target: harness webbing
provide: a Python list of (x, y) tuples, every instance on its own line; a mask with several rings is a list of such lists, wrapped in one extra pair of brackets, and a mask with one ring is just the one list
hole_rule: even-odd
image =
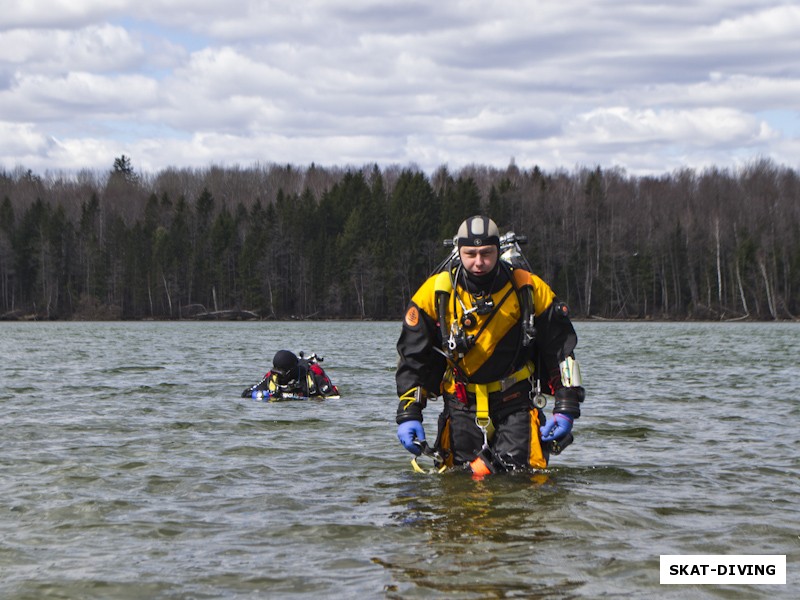
[[(524, 379), (531, 377), (534, 371), (534, 365), (528, 361), (522, 368), (501, 380), (483, 384), (465, 382), (467, 390), (475, 394), (476, 402), (476, 425), (484, 432), (484, 437), (492, 435), (493, 429), (489, 411), (489, 394), (502, 390)], [(521, 318), (520, 344), (511, 365), (515, 362), (521, 348), (527, 345), (530, 340), (526, 327), (533, 314), (533, 300), (530, 286), (520, 285), (511, 269), (501, 262), (501, 268), (504, 268), (511, 287), (498, 303), (475, 335), (476, 340), (485, 330), (489, 323), (512, 292), (516, 292), (520, 306)], [(442, 346), (446, 348), (451, 328), (446, 319), (448, 301), (453, 295), (453, 317), (455, 321), (457, 308), (456, 299), (457, 294), (451, 270), (449, 269), (438, 274), (434, 287), (437, 301), (437, 315), (442, 338)], [(444, 353), (456, 374), (458, 358), (445, 351)]]
[[(477, 339), (486, 328), (496, 313), (513, 291), (517, 293), (521, 314), (520, 324), (521, 328), (520, 347), (526, 346), (533, 340), (527, 329), (532, 320), (534, 307), (532, 292), (530, 285), (521, 285), (517, 280), (516, 273), (509, 268), (507, 264), (501, 262), (500, 266), (506, 270), (511, 288), (497, 304), (492, 312), (472, 339)], [(450, 327), (446, 319), (448, 301), (451, 296), (457, 296), (457, 292), (454, 288), (452, 271), (448, 269), (438, 274), (434, 286), (436, 298), (437, 315), (442, 341), (442, 346), (445, 350), (445, 355), (457, 362), (456, 358), (451, 356), (447, 351), (447, 342), (450, 332)], [(455, 319), (456, 311), (456, 298), (453, 297), (453, 319)], [(516, 349), (518, 355), (520, 348)], [(516, 354), (512, 366), (516, 359)]]
[(517, 383), (532, 376), (534, 372), (534, 366), (531, 362), (527, 362), (523, 367), (508, 377), (497, 381), (490, 382), (485, 384), (471, 383), (467, 384), (467, 390), (475, 394), (476, 400), (476, 422), (479, 427), (488, 427), (491, 422), (489, 415), (489, 395), (492, 393), (505, 390)]

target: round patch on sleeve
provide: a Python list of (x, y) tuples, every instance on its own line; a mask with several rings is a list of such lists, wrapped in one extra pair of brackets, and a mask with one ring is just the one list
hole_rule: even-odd
[(407, 311), (405, 318), (405, 322), (408, 326), (412, 328), (416, 327), (419, 323), (419, 314), (418, 310), (416, 306), (411, 306)]

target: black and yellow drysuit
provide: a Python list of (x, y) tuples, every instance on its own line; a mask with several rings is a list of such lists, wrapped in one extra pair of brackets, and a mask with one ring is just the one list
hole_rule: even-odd
[(483, 426), (488, 425), (489, 447), (505, 469), (547, 467), (550, 445), (540, 443), (539, 427), (545, 419), (533, 402), (535, 385), (538, 378), (542, 393), (555, 394), (554, 412), (561, 412), (574, 419), (579, 417), (584, 388), (563, 388), (558, 365), (572, 354), (578, 340), (565, 305), (557, 300), (552, 289), (538, 276), (499, 260), (490, 276), (475, 277), (459, 266), (432, 276), (414, 294), (405, 314), (402, 331), (397, 346), (399, 360), (396, 376), (397, 391), (400, 398), (396, 419), (398, 425), (409, 420), (422, 421), (422, 412), (429, 398), (443, 396), (444, 408), (439, 418), (437, 444), (450, 467), (471, 463), (484, 448), (485, 440)]

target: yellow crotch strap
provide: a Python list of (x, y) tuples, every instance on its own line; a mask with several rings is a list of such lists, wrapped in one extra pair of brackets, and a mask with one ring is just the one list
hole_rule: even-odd
[(467, 391), (473, 393), (476, 398), (476, 424), (484, 433), (487, 440), (491, 438), (494, 432), (494, 428), (489, 415), (489, 395), (496, 392), (504, 391), (522, 380), (530, 378), (534, 372), (534, 366), (532, 362), (528, 362), (522, 368), (503, 379), (485, 384), (472, 383), (466, 384)]
[(471, 384), (476, 398), (476, 417), (475, 422), (484, 435), (484, 444), (494, 435), (494, 427), (489, 414), (489, 384)]

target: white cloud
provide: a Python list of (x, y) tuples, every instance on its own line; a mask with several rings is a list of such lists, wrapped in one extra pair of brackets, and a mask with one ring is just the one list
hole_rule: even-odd
[(718, 163), (722, 166), (750, 153), (796, 164), (797, 130), (781, 130), (781, 119), (764, 119), (766, 111), (798, 114), (800, 8), (777, 0), (705, 0), (668, 3), (491, 1), (459, 0), (438, 3), (377, 0), (267, 0), (222, 4), (213, 0), (78, 0), (69, 2), (16, 0), (0, 28), (0, 109), (3, 131), (15, 139), (0, 149), (0, 167), (25, 161), (31, 168), (107, 167), (111, 157), (123, 151), (144, 167), (155, 170), (168, 165), (241, 164), (269, 161), (303, 164), (417, 164), (430, 171), (447, 162), (452, 168), (475, 163), (503, 167), (513, 155), (518, 163), (554, 168), (578, 164), (623, 166), (633, 173)]
[(48, 140), (29, 123), (18, 123), (0, 122), (0, 138), (4, 140), (4, 152), (22, 156), (33, 156), (41, 152), (46, 151), (49, 145)]
[(137, 75), (119, 76), (107, 76), (76, 72), (63, 77), (53, 78), (38, 75), (28, 76), (17, 74), (10, 89), (0, 92), (0, 107), (5, 118), (17, 118), (23, 121), (41, 121), (47, 126), (47, 122), (75, 119), (76, 123), (112, 116), (135, 118), (135, 112), (153, 103), (157, 92), (156, 85), (151, 79)]
[(677, 144), (689, 139), (696, 139), (696, 145), (711, 147), (725, 143), (750, 143), (754, 141), (764, 141), (776, 135), (768, 127), (751, 116), (736, 110), (722, 108), (687, 110), (634, 110), (624, 107), (613, 107), (594, 111), (578, 116), (568, 124), (565, 133), (569, 136), (579, 137), (584, 144), (592, 144), (596, 146), (611, 145), (617, 146), (635, 144)]
[(21, 70), (43, 74), (55, 74), (73, 70), (96, 71), (102, 72), (123, 70), (136, 67), (143, 62), (145, 55), (142, 45), (131, 38), (126, 30), (120, 27), (104, 24), (89, 26), (80, 30), (18, 29), (3, 34), (3, 43), (0, 47), (0, 61)]
[(646, 92), (643, 98), (647, 103), (658, 104), (660, 99), (668, 99), (670, 105), (690, 107), (695, 106), (736, 106), (743, 110), (755, 111), (776, 108), (797, 108), (797, 99), (800, 95), (800, 77), (775, 78), (744, 75), (726, 75), (714, 73), (705, 81), (699, 81), (686, 85), (669, 84), (656, 86)]
[(0, 22), (0, 31), (17, 28), (32, 28), (36, 27), (51, 28), (56, 27), (60, 28), (77, 27), (101, 20), (132, 3), (128, 0), (5, 0), (3, 7), (3, 18)]
[(784, 39), (791, 42), (798, 43), (798, 31), (800, 31), (800, 6), (788, 4), (782, 4), (775, 6), (770, 6), (765, 9), (735, 15), (707, 28), (709, 37), (714, 40), (730, 41), (736, 43), (742, 43), (750, 40), (760, 42), (769, 39), (774, 41), (778, 39)]

